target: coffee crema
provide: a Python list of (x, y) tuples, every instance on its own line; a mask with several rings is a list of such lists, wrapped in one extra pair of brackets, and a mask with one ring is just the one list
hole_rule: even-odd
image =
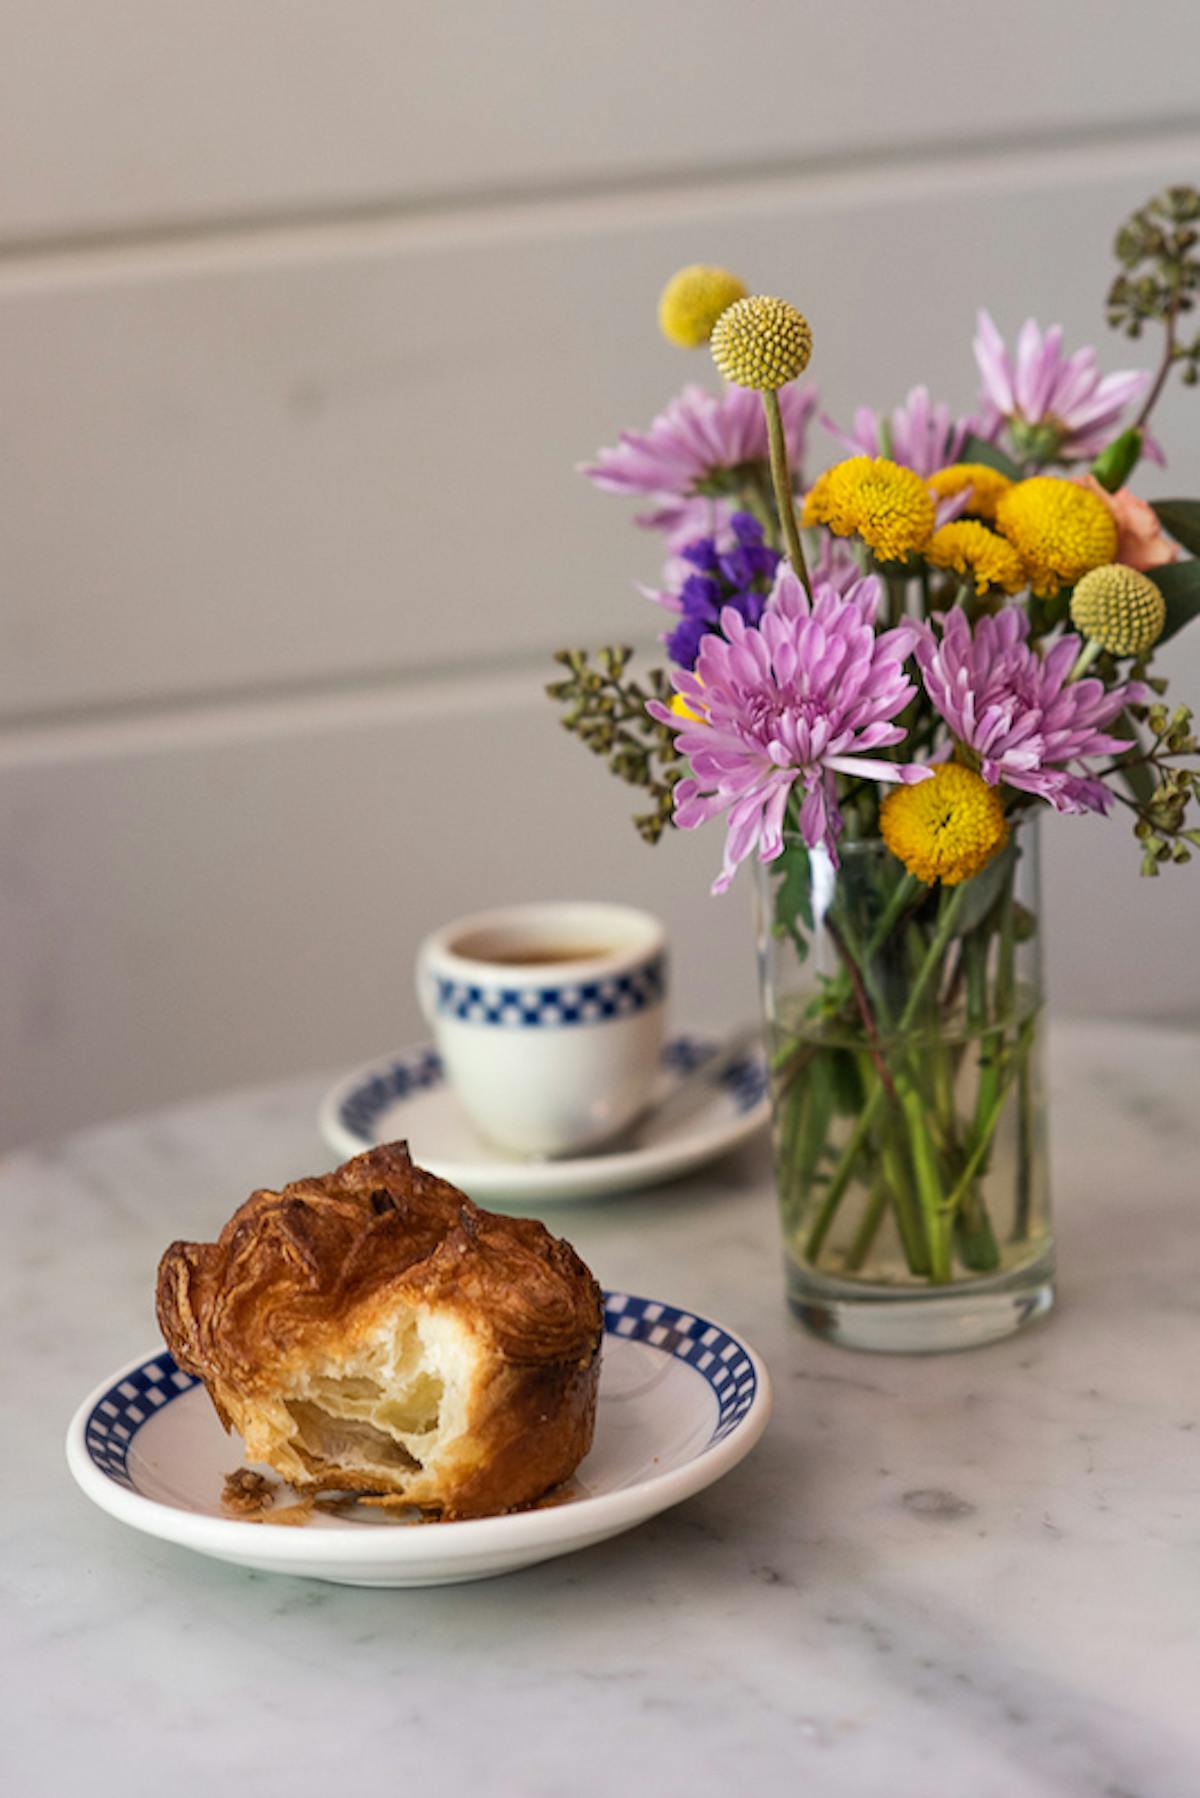
[(535, 967), (605, 959), (615, 952), (613, 947), (592, 944), (540, 943), (514, 944), (509, 940), (495, 940), (473, 937), (451, 945), (451, 952), (464, 959), (499, 965)]

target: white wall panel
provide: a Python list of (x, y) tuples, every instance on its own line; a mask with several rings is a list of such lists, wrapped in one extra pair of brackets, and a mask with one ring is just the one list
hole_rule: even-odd
[(1094, 0), (922, 1), (897, 7), (870, 0), (526, 0), (422, 5), (408, 0), (113, 0), (8, 0), (0, 26), (0, 233), (16, 239), (259, 213), (599, 178), (859, 152), (866, 148), (1134, 122), (1146, 125), (1196, 111), (1200, 21), (1192, 0)]
[[(627, 822), (636, 799), (560, 731), (532, 673), (401, 697), (386, 694), (251, 707), (179, 721), (25, 735), (0, 761), (0, 1066), (0, 1147), (116, 1113), (244, 1081), (347, 1065), (424, 1035), (409, 976), (417, 941), (432, 926), (467, 910), (534, 896), (612, 897), (648, 906), (669, 920), (675, 948), (674, 1014), (680, 1026), (734, 1024), (755, 1011), (749, 869), (723, 900), (707, 894), (721, 855), (719, 826), (645, 847)], [(1121, 819), (1108, 826), (1056, 820), (1048, 834), (1048, 933), (1053, 1002), (1059, 1011), (1190, 1015), (1200, 1009), (1200, 974), (1185, 949), (1196, 906), (1188, 869), (1139, 883), (1135, 848)]]
[[(656, 574), (655, 542), (627, 528), (628, 509), (579, 482), (572, 465), (706, 369), (657, 340), (652, 305), (665, 274), (687, 259), (720, 259), (805, 306), (817, 331), (814, 369), (830, 411), (897, 399), (920, 378), (964, 410), (975, 397), (969, 338), (980, 300), (1010, 333), (1032, 309), (1080, 342), (1100, 340), (1112, 228), (1147, 193), (1200, 171), (1200, 15), (1191, 0), (1039, 0), (810, 3), (806, 0), (509, 0), (504, 6), (320, 0), (12, 0), (0, 13), (0, 542), (0, 1145), (196, 1091), (350, 1062), (420, 1033), (407, 969), (421, 932), (467, 906), (550, 892), (622, 896), (665, 913), (677, 938), (680, 1019), (732, 1021), (753, 1003), (748, 892), (708, 899), (720, 831), (646, 850), (627, 824), (630, 796), (560, 732), (538, 691), (554, 644), (646, 635), (652, 624), (630, 581)], [(1123, 824), (1052, 820), (1048, 835), (1050, 971), (1059, 1010), (1197, 1016), (1200, 973), (1184, 949), (1198, 909), (1192, 870), (1140, 884)], [(1195, 492), (1200, 481), (1200, 399), (1175, 393), (1161, 415), (1173, 466), (1144, 491)], [(1170, 651), (1179, 696), (1200, 695), (1200, 630)], [(1108, 339), (1109, 367), (1130, 360), (1128, 345)]]
[[(710, 254), (745, 270), (754, 285), (795, 295), (812, 316), (817, 338), (813, 369), (834, 412), (897, 396), (922, 376), (966, 407), (976, 391), (968, 341), (980, 299), (1012, 330), (1032, 303), (1080, 340), (1099, 338), (1113, 224), (1148, 192), (1200, 166), (1200, 136), (1144, 148), (1007, 158), (956, 169), (930, 167), (502, 211), (485, 219), (315, 230), (137, 256), (87, 255), (14, 267), (0, 282), (0, 532), (6, 551), (0, 606), (0, 714), (9, 715), (425, 669), (646, 628), (630, 579), (655, 575), (654, 545), (625, 529), (626, 508), (583, 484), (572, 465), (624, 425), (644, 421), (684, 378), (706, 376), (707, 357), (690, 358), (657, 340), (652, 302), (664, 275), (682, 260)], [(1184, 395), (1164, 420), (1189, 432), (1170, 481), (1200, 480), (1196, 425)], [(1104, 353), (1117, 366), (1127, 347), (1113, 338)]]
[(720, 902), (707, 896), (721, 853), (716, 834), (645, 847), (627, 820), (637, 801), (562, 732), (540, 690), (540, 672), (400, 700), (384, 695), (241, 709), (237, 714), (52, 735), (29, 733), (0, 761), (0, 1145), (189, 1093), (299, 1070), (344, 1066), (425, 1035), (412, 995), (411, 966), (418, 939), (438, 922), (490, 904), (550, 895), (617, 898), (646, 905), (668, 919), (678, 940), (675, 1015), (684, 1025), (733, 1023), (754, 1014), (749, 888)]

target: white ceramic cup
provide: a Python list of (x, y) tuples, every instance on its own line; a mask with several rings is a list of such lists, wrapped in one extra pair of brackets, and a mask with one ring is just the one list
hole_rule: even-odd
[(416, 958), (418, 994), (455, 1094), (481, 1135), (502, 1148), (528, 1156), (559, 1156), (596, 1147), (625, 1127), (648, 1103), (664, 1042), (667, 956), (663, 926), (649, 914), (620, 904), (544, 901), (463, 917), (428, 936)]

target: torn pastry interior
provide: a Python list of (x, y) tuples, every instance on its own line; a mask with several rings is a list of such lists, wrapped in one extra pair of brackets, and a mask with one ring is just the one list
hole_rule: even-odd
[(489, 1515), (530, 1503), (573, 1471), (592, 1443), (603, 1310), (598, 1285), (572, 1248), (535, 1222), (482, 1211), (451, 1185), (414, 1166), (403, 1143), (359, 1155), (330, 1175), (251, 1195), (212, 1244), (173, 1243), (161, 1259), (157, 1312), (165, 1340), (180, 1366), (202, 1377), (223, 1423), (242, 1434), (248, 1460), (265, 1463), (299, 1489), (384, 1493), (451, 1517)]

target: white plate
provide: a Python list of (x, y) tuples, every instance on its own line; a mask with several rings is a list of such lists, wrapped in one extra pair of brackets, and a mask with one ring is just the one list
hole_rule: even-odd
[[(769, 1112), (765, 1058), (758, 1048), (715, 1073), (711, 1081), (699, 1080), (695, 1100), (683, 1116), (649, 1121), (616, 1150), (567, 1159), (530, 1160), (504, 1153), (478, 1137), (448, 1088), (436, 1049), (425, 1044), (372, 1062), (340, 1081), (324, 1099), (318, 1115), (323, 1141), (342, 1159), (386, 1141), (407, 1140), (415, 1161), (459, 1187), (476, 1201), (527, 1204), (578, 1199), (634, 1190), (676, 1177), (741, 1144), (765, 1125)], [(719, 1053), (716, 1041), (690, 1035), (672, 1040), (663, 1053), (663, 1089)]]
[(419, 1525), (361, 1509), (351, 1519), (318, 1514), (304, 1527), (281, 1527), (230, 1518), (219, 1507), (223, 1480), (239, 1463), (239, 1438), (225, 1435), (201, 1382), (180, 1370), (165, 1349), (130, 1363), (83, 1401), (66, 1437), (69, 1468), (87, 1496), (121, 1522), (154, 1536), (242, 1566), (356, 1585), (403, 1587), (455, 1583), (501, 1574), (591, 1545), (631, 1527), (703, 1489), (736, 1465), (756, 1443), (771, 1413), (771, 1388), (765, 1366), (751, 1348), (716, 1324), (657, 1301), (606, 1293), (604, 1343), (595, 1442), (559, 1504), (496, 1518)]

